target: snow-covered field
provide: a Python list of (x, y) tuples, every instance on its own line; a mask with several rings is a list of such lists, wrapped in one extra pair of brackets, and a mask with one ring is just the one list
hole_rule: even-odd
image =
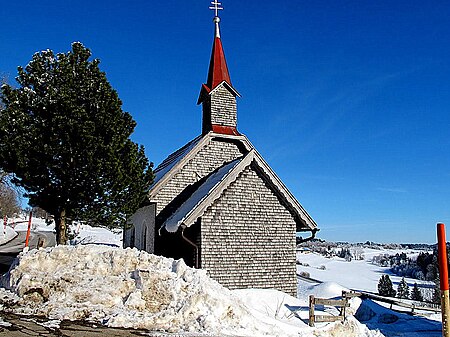
[[(4, 288), (0, 288), (0, 299), (1, 309), (27, 315), (40, 315), (46, 317), (54, 324), (60, 320), (84, 319), (114, 327), (138, 328), (176, 333), (181, 335), (198, 334), (225, 336), (290, 336), (303, 337), (332, 336), (336, 337), (413, 336), (436, 337), (440, 335), (439, 315), (427, 317), (413, 316), (394, 312), (368, 300), (352, 299), (348, 313), (355, 313), (365, 324), (350, 316), (345, 323), (317, 323), (315, 328), (308, 327), (308, 297), (312, 294), (317, 297), (330, 298), (341, 296), (342, 290), (355, 289), (376, 292), (378, 279), (387, 269), (370, 264), (371, 257), (385, 252), (394, 254), (399, 251), (365, 250), (365, 261), (354, 261), (348, 262), (338, 258), (329, 259), (313, 253), (306, 254), (298, 253), (298, 260), (305, 265), (298, 266), (298, 272), (307, 272), (314, 278), (325, 282), (318, 284), (309, 283), (299, 280), (297, 299), (273, 289), (247, 289), (230, 291), (208, 277), (205, 271), (189, 268), (183, 262), (156, 256), (133, 249), (121, 249), (121, 232), (114, 233), (104, 228), (93, 228), (87, 225), (76, 225), (71, 229), (73, 233), (72, 245), (34, 250), (21, 254), (17, 266), (1, 279)], [(316, 314), (337, 315), (337, 309), (330, 307), (317, 307)], [(33, 220), (34, 230), (53, 230), (42, 220)], [(15, 231), (26, 230), (26, 224), (16, 225)], [(399, 282), (399, 277), (391, 276), (394, 282)], [(409, 255), (418, 253), (410, 250)], [(411, 285), (415, 280), (407, 280)]]
[[(349, 289), (377, 293), (377, 285), (382, 274), (389, 274), (395, 289), (402, 277), (391, 274), (388, 267), (381, 267), (371, 263), (373, 257), (382, 254), (394, 255), (404, 251), (408, 257), (416, 257), (420, 252), (416, 250), (382, 250), (365, 248), (364, 253), (364, 260), (348, 262), (338, 257), (327, 258), (317, 253), (308, 252), (297, 252), (297, 259), (302, 265), (297, 266), (297, 273), (308, 272), (311, 278), (330, 284), (334, 282)], [(378, 329), (387, 337), (436, 337), (441, 336), (441, 314), (421, 312), (423, 314), (414, 316), (389, 310), (389, 305), (366, 300), (359, 305), (356, 316), (371, 329)], [(312, 292), (316, 285), (299, 280), (298, 285), (298, 297), (302, 298)], [(404, 278), (411, 288), (415, 282), (424, 289), (432, 288), (433, 282)], [(325, 293), (322, 297), (332, 297)]]
[[(327, 258), (317, 253), (297, 253), (297, 259), (302, 265), (297, 265), (297, 273), (304, 272), (309, 273), (311, 278), (326, 282), (335, 282), (351, 289), (378, 293), (377, 286), (381, 275), (385, 274), (389, 274), (395, 289), (402, 278), (391, 274), (388, 267), (381, 267), (371, 263), (373, 257), (383, 254), (394, 255), (400, 252), (405, 252), (408, 257), (415, 257), (420, 253), (416, 250), (381, 250), (370, 249), (366, 248), (364, 251), (364, 260), (354, 260), (348, 262), (341, 258), (337, 257)], [(405, 279), (411, 288), (416, 282), (420, 287), (428, 288), (433, 286), (432, 282), (406, 278)]]

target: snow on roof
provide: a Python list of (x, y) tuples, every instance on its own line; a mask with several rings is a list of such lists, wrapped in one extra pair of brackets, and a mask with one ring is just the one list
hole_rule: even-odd
[(168, 172), (187, 154), (194, 148), (197, 143), (201, 140), (202, 136), (198, 136), (187, 144), (170, 155), (154, 170), (155, 179), (154, 180), (153, 186)]
[(242, 158), (239, 158), (223, 166), (209, 176), (203, 184), (191, 195), (189, 199), (184, 202), (164, 223), (161, 227), (165, 227), (167, 231), (172, 232), (176, 232), (185, 219), (193, 209), (205, 199), (214, 188), (216, 186), (227, 176), (229, 172), (235, 168), (237, 164), (241, 162)]

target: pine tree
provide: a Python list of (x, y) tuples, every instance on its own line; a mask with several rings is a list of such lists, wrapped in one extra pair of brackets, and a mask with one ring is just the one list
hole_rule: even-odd
[(440, 304), (441, 302), (441, 294), (440, 285), (440, 281), (439, 277), (435, 279), (434, 284), (431, 301), (436, 304)]
[(381, 296), (394, 297), (395, 297), (396, 293), (397, 292), (393, 289), (393, 285), (388, 275), (382, 275), (379, 281), (378, 286), (378, 292)]
[(404, 276), (401, 281), (399, 283), (397, 290), (397, 297), (399, 298), (408, 299), (410, 294), (409, 288), (407, 282), (406, 283)]
[(417, 283), (414, 283), (414, 285), (411, 294), (411, 300), (418, 301), (423, 301), (423, 296), (419, 288), (418, 287)]
[(107, 225), (112, 227), (124, 224), (127, 217), (135, 211), (144, 199), (153, 176), (150, 164), (144, 153), (144, 148), (129, 140), (136, 124), (129, 113), (123, 111), (117, 92), (113, 89), (100, 69), (98, 59), (90, 60), (91, 52), (80, 43), (72, 43), (72, 51), (55, 55), (51, 50), (35, 53), (27, 66), (18, 68), (17, 89), (5, 83), (1, 89), (1, 97), (4, 107), (0, 112), (0, 133), (2, 137), (0, 144), (0, 167), (15, 174), (14, 183), (25, 188), (31, 206), (38, 206), (55, 216), (57, 240), (59, 244), (67, 242), (66, 219), (88, 220), (94, 225)]

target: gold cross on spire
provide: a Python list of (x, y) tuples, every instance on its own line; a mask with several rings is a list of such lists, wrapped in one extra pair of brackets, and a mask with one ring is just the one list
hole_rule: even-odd
[(223, 10), (222, 4), (216, 0), (212, 1), (211, 0), (211, 5), (214, 5), (208, 8), (215, 11), (215, 17), (218, 17), (219, 10)]

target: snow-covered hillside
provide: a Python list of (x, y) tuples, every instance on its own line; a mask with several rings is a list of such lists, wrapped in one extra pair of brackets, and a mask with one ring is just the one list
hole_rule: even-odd
[[(308, 273), (312, 279), (325, 282), (326, 290), (330, 288), (331, 282), (335, 282), (339, 285), (350, 289), (377, 293), (377, 285), (382, 274), (389, 274), (396, 289), (401, 277), (391, 274), (388, 267), (381, 267), (371, 263), (372, 258), (380, 254), (394, 255), (401, 252), (405, 252), (409, 258), (419, 255), (417, 250), (384, 250), (365, 248), (364, 253), (365, 260), (353, 260), (349, 262), (336, 256), (328, 258), (316, 253), (304, 251), (297, 253), (298, 266), (296, 271), (301, 274)], [(421, 315), (412, 315), (391, 310), (388, 305), (370, 300), (365, 300), (357, 305), (356, 315), (359, 320), (371, 329), (379, 329), (386, 337), (441, 337), (441, 315), (430, 312), (421, 312)], [(302, 298), (315, 291), (317, 284), (304, 281), (300, 279), (298, 283), (298, 297)], [(431, 288), (435, 285), (431, 282), (405, 278), (410, 287), (416, 282), (422, 289), (423, 293), (431, 293)], [(332, 297), (331, 294), (322, 293), (322, 297)], [(406, 311), (406, 309), (398, 307), (397, 309)]]
[[(395, 288), (402, 278), (391, 274), (388, 267), (381, 267), (376, 265), (371, 262), (373, 257), (382, 254), (394, 255), (400, 251), (396, 250), (378, 250), (365, 248), (364, 251), (364, 260), (353, 260), (349, 262), (342, 258), (336, 257), (327, 258), (317, 253), (309, 252), (297, 252), (297, 260), (301, 265), (297, 266), (297, 273), (305, 272), (309, 273), (310, 277), (325, 282), (335, 282), (341, 285), (354, 290), (359, 290), (377, 293), (377, 285), (382, 274), (389, 274)], [(415, 283), (424, 288), (430, 288), (434, 285), (432, 282), (406, 278), (407, 283), (411, 286)], [(401, 250), (410, 257), (417, 256), (418, 250)]]

